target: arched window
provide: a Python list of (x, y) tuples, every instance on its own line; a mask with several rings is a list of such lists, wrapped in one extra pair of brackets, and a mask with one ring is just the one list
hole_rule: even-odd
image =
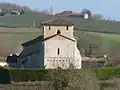
[(60, 67), (56, 68), (59, 69), (63, 69)]
[(61, 31), (59, 30), (58, 29), (57, 34), (61, 34)]

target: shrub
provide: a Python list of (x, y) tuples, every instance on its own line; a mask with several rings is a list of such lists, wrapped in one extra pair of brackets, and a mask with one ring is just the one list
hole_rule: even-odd
[(108, 68), (99, 68), (94, 70), (97, 78), (100, 80), (107, 80), (114, 77), (119, 77), (120, 75), (120, 68), (116, 67), (110, 67)]

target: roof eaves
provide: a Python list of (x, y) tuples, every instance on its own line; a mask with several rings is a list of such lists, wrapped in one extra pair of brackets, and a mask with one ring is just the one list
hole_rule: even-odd
[[(47, 25), (60, 26), (64, 26), (65, 25), (70, 26), (75, 25), (73, 23), (67, 20), (59, 19), (57, 20), (51, 20), (41, 23), (41, 25), (45, 25), (49, 26)], [(59, 22), (59, 23), (58, 24), (58, 22)]]

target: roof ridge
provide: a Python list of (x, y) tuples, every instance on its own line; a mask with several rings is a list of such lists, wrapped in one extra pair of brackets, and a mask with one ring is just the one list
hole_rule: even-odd
[(59, 35), (60, 36), (67, 39), (72, 41), (75, 42), (75, 40), (66, 36), (59, 34), (55, 34), (53, 35), (52, 35), (48, 37), (44, 38), (43, 35), (37, 37), (33, 39), (22, 44), (22, 46), (28, 46), (32, 44), (34, 44), (41, 41), (41, 42), (44, 41), (51, 39), (51, 38)]
[(70, 26), (74, 25), (71, 21), (59, 18), (59, 19), (50, 20), (45, 22), (42, 22), (41, 25), (44, 25), (53, 26), (51, 25), (56, 26), (67, 26), (65, 25)]
[(58, 35), (62, 37), (70, 40), (74, 42), (75, 42), (75, 40), (66, 36), (59, 34), (55, 34), (53, 35), (52, 35), (48, 37), (47, 37), (42, 41), (45, 41), (51, 39), (53, 37), (58, 36)]

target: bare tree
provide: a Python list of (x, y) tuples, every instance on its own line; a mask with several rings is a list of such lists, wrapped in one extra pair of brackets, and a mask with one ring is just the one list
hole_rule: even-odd
[(71, 63), (70, 67), (67, 69), (63, 69), (59, 68), (57, 69), (51, 70), (51, 73), (50, 71), (48, 76), (50, 77), (47, 77), (47, 80), (50, 81), (50, 84), (48, 85), (53, 86), (54, 89), (57, 90), (100, 90), (98, 82), (91, 70), (87, 69), (83, 69), (79, 70), (78, 69), (74, 69), (74, 65)]
[(97, 45), (93, 44), (90, 44), (88, 49), (85, 53), (85, 56), (92, 57), (93, 53), (93, 52), (97, 47), (98, 49)]
[(92, 13), (91, 12), (91, 11), (85, 8), (81, 11), (81, 14), (88, 14), (90, 17)]

